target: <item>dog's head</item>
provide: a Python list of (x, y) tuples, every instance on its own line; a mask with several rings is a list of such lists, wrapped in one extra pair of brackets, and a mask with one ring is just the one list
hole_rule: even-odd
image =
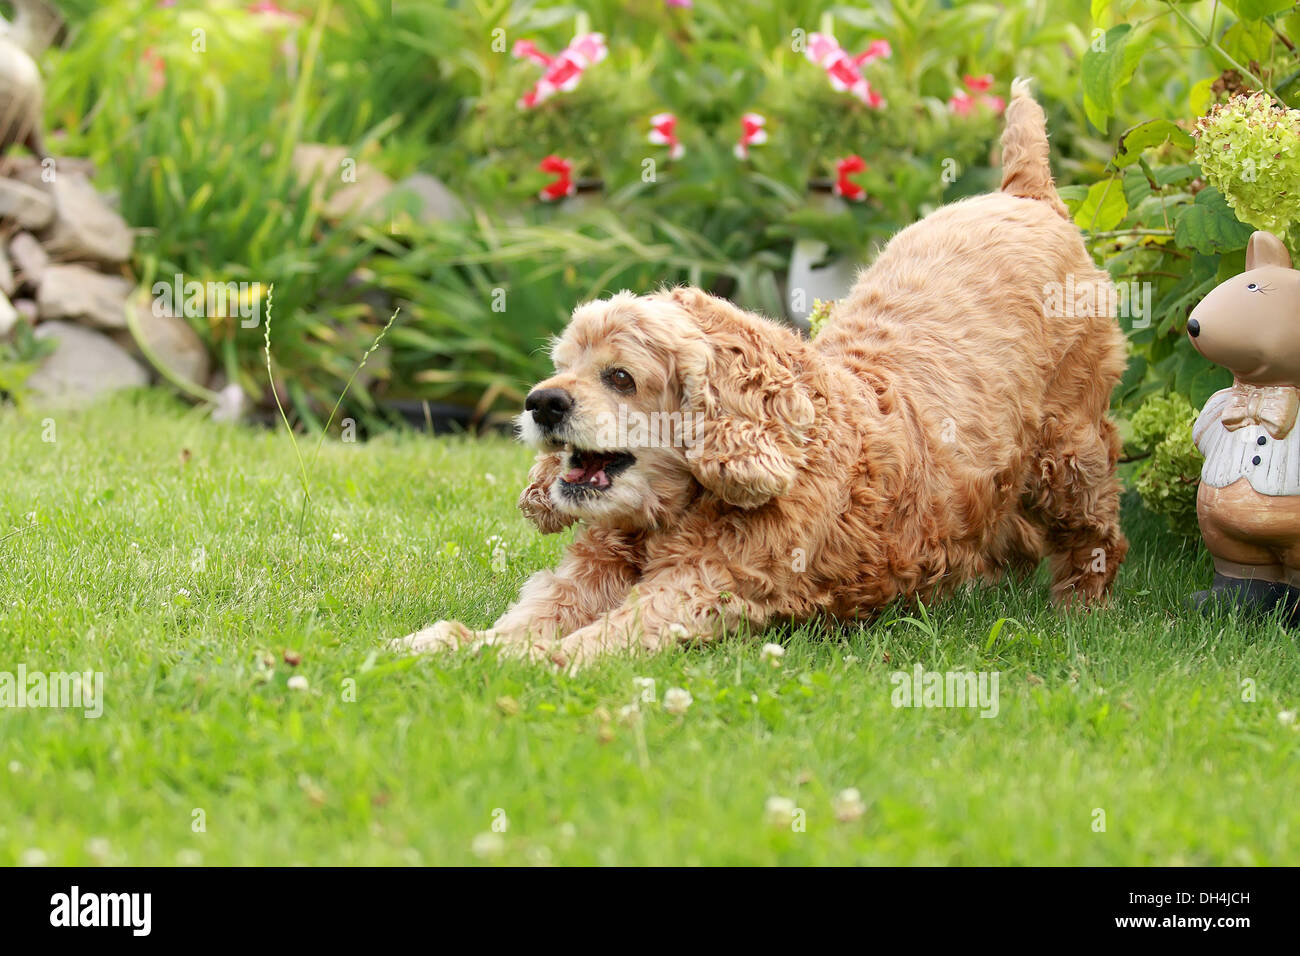
[(794, 333), (698, 290), (680, 289), (648, 296), (625, 293), (580, 306), (552, 351), (556, 373), (531, 390), (517, 424), (522, 438), (542, 451), (520, 507), (545, 532), (575, 521), (638, 528), (660, 526), (682, 512), (702, 491), (740, 508), (755, 508), (788, 491), (803, 464), (805, 440), (815, 418), (814, 402), (799, 372), (806, 361), (806, 345)]

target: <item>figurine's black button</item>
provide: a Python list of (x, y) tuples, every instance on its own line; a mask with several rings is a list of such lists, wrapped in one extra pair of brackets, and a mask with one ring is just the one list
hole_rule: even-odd
[(1261, 462), (1261, 456), (1255, 456), (1252, 460), (1252, 464), (1258, 466)]
[(1267, 441), (1266, 436), (1261, 435), (1257, 440), (1257, 444), (1261, 446), (1265, 445)]

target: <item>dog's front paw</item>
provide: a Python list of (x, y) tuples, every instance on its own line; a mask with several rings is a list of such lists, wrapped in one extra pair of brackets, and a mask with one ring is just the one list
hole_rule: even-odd
[(400, 639), (391, 640), (388, 645), (390, 650), (408, 653), (432, 653), (458, 649), (474, 639), (474, 631), (457, 621), (439, 621), (434, 625)]

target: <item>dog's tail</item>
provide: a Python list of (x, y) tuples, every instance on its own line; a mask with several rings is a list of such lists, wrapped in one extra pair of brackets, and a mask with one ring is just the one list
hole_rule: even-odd
[(1032, 96), (1029, 79), (1017, 78), (1012, 82), (1010, 103), (1005, 113), (1006, 126), (1001, 139), (1003, 151), (1003, 170), (1001, 190), (1015, 196), (1045, 201), (1063, 217), (1069, 219), (1069, 213), (1056, 192), (1049, 164), (1049, 152), (1044, 111)]

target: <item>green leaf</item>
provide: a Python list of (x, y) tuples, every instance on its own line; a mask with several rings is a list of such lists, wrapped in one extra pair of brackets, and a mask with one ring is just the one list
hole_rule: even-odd
[(1201, 80), (1193, 85), (1189, 92), (1188, 103), (1190, 114), (1198, 117), (1207, 113), (1214, 101), (1214, 96), (1212, 88), (1216, 78), (1212, 77)]
[(1085, 54), (1082, 61), (1082, 73), (1085, 110), (1089, 119), (1098, 129), (1105, 130), (1108, 120), (1115, 111), (1117, 94), (1129, 83), (1147, 45), (1148, 35), (1135, 35), (1130, 24), (1120, 24), (1107, 31)]
[(1118, 169), (1136, 164), (1145, 150), (1162, 144), (1167, 140), (1171, 140), (1175, 145), (1190, 149), (1194, 146), (1194, 138), (1172, 121), (1165, 119), (1147, 120), (1134, 126), (1121, 135), (1117, 152), (1112, 162)]
[(1252, 227), (1240, 223), (1217, 188), (1207, 186), (1198, 194), (1194, 203), (1183, 208), (1178, 215), (1175, 224), (1175, 241), (1180, 247), (1204, 253), (1222, 253), (1241, 249), (1246, 246), (1253, 231)]
[(1107, 231), (1119, 225), (1128, 213), (1128, 204), (1126, 200), (1122, 183), (1117, 178), (1110, 178), (1094, 184), (1089, 188), (1087, 196), (1074, 215), (1074, 223), (1086, 231)]
[(1275, 15), (1291, 8), (1294, 4), (1294, 0), (1234, 0), (1226, 4), (1244, 20), (1261, 20), (1267, 17)]

